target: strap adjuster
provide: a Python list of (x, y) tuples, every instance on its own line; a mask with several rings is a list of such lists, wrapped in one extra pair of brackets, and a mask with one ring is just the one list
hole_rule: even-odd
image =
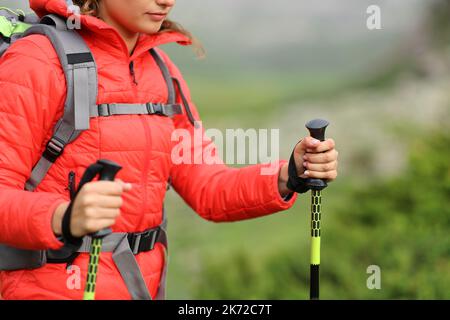
[(164, 114), (163, 105), (160, 103), (146, 103), (148, 113), (152, 115), (154, 114), (161, 115), (166, 115)]
[(44, 152), (43, 156), (48, 160), (54, 163), (58, 157), (62, 154), (64, 150), (65, 144), (57, 138), (53, 136), (47, 144), (46, 149)]
[(128, 236), (129, 245), (131, 250), (135, 255), (139, 253), (153, 250), (156, 243), (159, 235), (160, 229), (159, 227), (139, 233), (130, 233)]
[(98, 105), (98, 112), (99, 116), (103, 117), (107, 117), (111, 116), (110, 107), (110, 105), (108, 104), (102, 104)]

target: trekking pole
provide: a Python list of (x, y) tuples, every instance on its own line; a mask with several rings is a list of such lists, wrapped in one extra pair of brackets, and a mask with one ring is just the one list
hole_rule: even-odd
[[(311, 189), (311, 249), (310, 282), (310, 300), (319, 300), (319, 275), (320, 259), (321, 223), (321, 206), (322, 190), (327, 187), (327, 181), (320, 179), (308, 179), (306, 183)], [(320, 119), (315, 119), (307, 123), (305, 127), (309, 130), (311, 137), (312, 137), (320, 141), (325, 141), (325, 131), (330, 122)]]
[[(112, 233), (112, 231), (110, 228), (106, 228), (91, 235), (92, 239), (90, 254), (89, 258), (88, 271), (85, 290), (84, 293), (83, 300), (95, 300), (95, 290), (98, 268), (100, 254), (102, 250), (102, 246), (103, 238), (108, 235)], [(111, 161), (107, 160), (98, 160), (96, 164), (102, 166), (100, 174), (99, 180), (114, 181), (116, 175), (122, 168), (121, 166)]]

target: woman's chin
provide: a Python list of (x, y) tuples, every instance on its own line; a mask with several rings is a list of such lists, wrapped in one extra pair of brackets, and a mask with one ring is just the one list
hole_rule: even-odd
[(139, 31), (140, 33), (151, 34), (157, 33), (161, 28), (162, 23), (156, 23), (158, 24), (146, 22), (139, 25)]

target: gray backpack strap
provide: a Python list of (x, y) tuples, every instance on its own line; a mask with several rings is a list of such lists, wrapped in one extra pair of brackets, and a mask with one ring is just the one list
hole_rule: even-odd
[[(163, 207), (163, 218), (161, 226), (161, 230), (158, 236), (157, 242), (161, 243), (165, 249), (164, 265), (160, 281), (160, 286), (157, 293), (155, 300), (166, 300), (166, 284), (169, 258), (168, 251), (168, 247), (167, 226), (168, 222), (167, 217), (164, 206)], [(176, 104), (176, 93), (174, 85), (173, 79), (167, 66), (163, 59), (157, 51), (153, 47), (150, 52), (155, 60), (161, 71), (166, 83), (168, 90), (168, 104)], [(170, 178), (169, 180), (169, 187), (170, 185)]]
[[(112, 258), (131, 296), (132, 300), (153, 300), (148, 290), (146, 283), (136, 259), (134, 250), (136, 250), (139, 246), (139, 241), (134, 243), (134, 248), (131, 248), (127, 233), (113, 233), (103, 238), (102, 252), (112, 252)], [(167, 268), (167, 257), (165, 257), (165, 262), (161, 278), (160, 287), (156, 299), (161, 299), (161, 296), (164, 297), (166, 272)], [(83, 238), (83, 244), (77, 251), (81, 253), (89, 253), (91, 249), (92, 238), (88, 236)], [(158, 234), (158, 239), (154, 242), (160, 242), (163, 237), (159, 236), (163, 233), (166, 240), (165, 232), (161, 230)]]
[[(136, 234), (137, 235), (131, 243), (127, 233), (113, 233), (103, 238), (102, 252), (112, 252), (112, 258), (131, 296), (132, 300), (153, 300), (146, 285), (145, 281), (135, 257), (139, 252), (142, 241), (146, 242), (151, 239), (151, 250), (153, 250), (155, 244), (160, 243), (164, 246), (165, 254), (164, 266), (161, 275), (159, 288), (155, 300), (165, 300), (166, 279), (168, 266), (168, 258), (167, 223), (167, 219), (165, 211), (163, 206), (163, 222), (159, 227)], [(83, 237), (83, 242), (81, 246), (77, 251), (81, 253), (89, 253), (91, 249), (92, 238), (89, 236)], [(151, 231), (151, 235), (147, 232)]]
[(156, 295), (155, 300), (166, 300), (166, 286), (169, 257), (168, 250), (168, 245), (167, 226), (168, 222), (166, 212), (163, 205), (163, 220), (160, 226), (161, 229), (158, 235), (157, 242), (162, 244), (165, 249), (164, 265), (160, 281), (160, 286)]
[(0, 58), (4, 53), (4, 52), (9, 48), (10, 44), (4, 40), (3, 40), (1, 36), (0, 37)]
[(32, 13), (33, 14), (26, 14), (24, 18), (24, 22), (30, 24), (38, 24), (39, 22), (39, 17), (36, 15)]
[(24, 33), (24, 36), (35, 34), (42, 34), (49, 38), (58, 56), (66, 77), (67, 93), (64, 108), (64, 115), (57, 123), (54, 129), (54, 134), (48, 143), (44, 152), (41, 158), (35, 166), (32, 171), (30, 179), (27, 181), (25, 189), (31, 191), (35, 189), (43, 179), (49, 170), (51, 166), (62, 153), (66, 145), (76, 139), (83, 130), (89, 129), (90, 110), (95, 107), (97, 98), (97, 68), (93, 57), (89, 49), (80, 35), (73, 30), (69, 30), (66, 25), (65, 20), (55, 15), (49, 15), (41, 18), (41, 24), (33, 26)]
[(25, 269), (31, 270), (32, 269), (39, 268), (46, 264), (46, 258), (45, 251), (26, 250), (17, 248), (2, 244), (0, 244), (0, 271), (13, 271)]
[[(112, 252), (112, 258), (131, 296), (132, 300), (152, 300), (151, 296), (146, 285), (144, 278), (130, 246), (127, 233), (112, 233), (103, 238), (102, 252)], [(88, 236), (83, 238), (83, 242), (81, 246), (77, 251), (81, 253), (89, 253), (91, 249), (92, 238)]]
[(183, 104), (187, 114), (188, 119), (195, 128), (198, 128), (198, 124), (195, 119), (192, 113), (187, 99), (182, 90), (180, 81), (176, 78), (171, 76), (170, 72), (167, 66), (162, 58), (155, 49), (151, 49), (150, 51), (160, 69), (167, 84), (168, 88), (169, 104), (175, 104), (176, 100), (176, 93), (174, 83), (175, 83), (180, 94), (181, 100)]
[(157, 51), (153, 48), (149, 51), (155, 60), (160, 69), (162, 73), (168, 89), (168, 104), (175, 104), (176, 102), (176, 95), (175, 90), (170, 72), (167, 66), (162, 58)]
[(146, 285), (145, 281), (135, 257), (131, 250), (126, 234), (121, 240), (118, 245), (114, 250), (112, 256), (113, 260), (117, 267), (124, 281), (131, 296), (132, 300), (152, 300), (151, 296)]

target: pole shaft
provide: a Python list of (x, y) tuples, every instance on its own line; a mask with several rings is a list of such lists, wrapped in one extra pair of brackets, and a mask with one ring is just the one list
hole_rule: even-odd
[(320, 279), (319, 265), (311, 265), (310, 268), (310, 299), (313, 300), (318, 300), (319, 298), (319, 287)]
[(100, 254), (102, 247), (102, 238), (93, 238), (92, 241), (89, 260), (87, 280), (83, 300), (95, 300), (95, 291), (97, 274), (99, 262)]
[(321, 231), (320, 227), (321, 217), (321, 198), (322, 194), (321, 190), (314, 190), (314, 188), (311, 192), (311, 256), (310, 279), (310, 299), (319, 299), (319, 285), (320, 275), (319, 271), (320, 261), (320, 235)]

